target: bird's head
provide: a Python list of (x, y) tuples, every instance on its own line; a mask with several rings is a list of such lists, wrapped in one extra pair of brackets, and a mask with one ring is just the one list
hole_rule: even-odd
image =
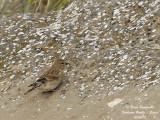
[(61, 59), (57, 59), (54, 64), (55, 65), (60, 69), (64, 69), (66, 65), (70, 64)]

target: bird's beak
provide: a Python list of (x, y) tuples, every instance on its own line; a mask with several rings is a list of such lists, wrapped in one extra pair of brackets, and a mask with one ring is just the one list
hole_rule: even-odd
[(70, 65), (71, 61), (69, 60), (68, 59), (65, 63), (66, 65)]
[(70, 65), (70, 63), (65, 62), (66, 65)]

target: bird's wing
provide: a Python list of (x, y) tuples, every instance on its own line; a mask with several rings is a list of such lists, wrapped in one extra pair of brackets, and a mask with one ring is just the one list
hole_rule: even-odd
[(41, 76), (41, 78), (40, 76), (38, 80), (35, 81), (38, 82), (42, 82), (42, 83), (46, 81), (46, 78)]
[(46, 76), (50, 71), (51, 73), (52, 68), (51, 70), (51, 67), (45, 71), (44, 72), (41, 76), (41, 77)]
[(48, 80), (57, 80), (58, 79), (58, 75), (49, 74), (49, 76), (48, 74), (45, 78)]
[(44, 78), (46, 76), (51, 73), (55, 73), (55, 69), (51, 67), (49, 69), (42, 74), (40, 78)]
[(59, 71), (56, 69), (52, 68), (50, 69), (43, 74), (39, 79), (44, 79), (45, 78), (47, 80), (54, 80), (58, 79), (59, 74), (58, 76)]
[(58, 74), (53, 72), (48, 72), (48, 74), (43, 74), (42, 77), (41, 75), (37, 81), (38, 82), (39, 81), (43, 81), (57, 79), (58, 78)]

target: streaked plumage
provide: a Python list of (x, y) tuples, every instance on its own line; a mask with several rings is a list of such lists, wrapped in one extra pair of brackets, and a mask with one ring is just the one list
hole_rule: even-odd
[(52, 65), (50, 69), (49, 69), (41, 76), (40, 76), (38, 80), (27, 87), (33, 87), (25, 93), (25, 95), (27, 94), (36, 88), (38, 88), (44, 90), (44, 92), (49, 91), (53, 91), (61, 84), (63, 79), (62, 78), (63, 74), (63, 70), (68, 63), (67, 63), (63, 60), (62, 59), (58, 59), (58, 61), (57, 59), (53, 65)]

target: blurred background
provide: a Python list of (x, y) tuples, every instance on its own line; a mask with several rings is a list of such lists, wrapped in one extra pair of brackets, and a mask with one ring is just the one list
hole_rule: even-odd
[(0, 18), (3, 17), (10, 16), (15, 13), (45, 13), (63, 9), (69, 5), (73, 0), (0, 0)]

